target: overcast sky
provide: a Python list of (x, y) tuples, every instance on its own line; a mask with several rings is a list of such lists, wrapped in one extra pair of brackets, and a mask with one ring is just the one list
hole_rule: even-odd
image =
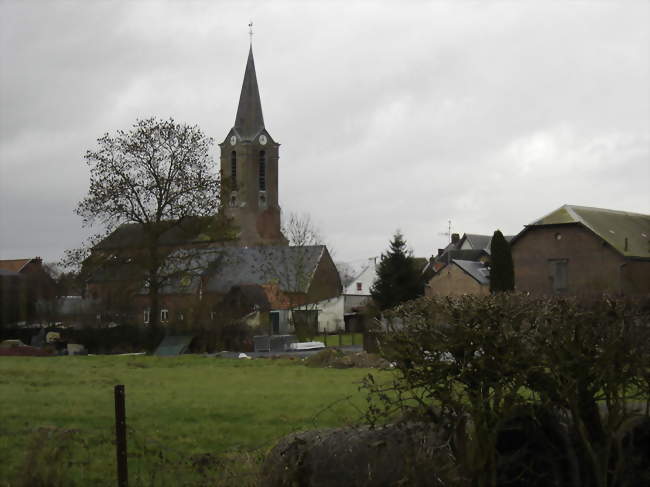
[(129, 128), (137, 118), (157, 116), (198, 125), (220, 143), (233, 124), (247, 55), (249, 18), (254, 22), (253, 47), (267, 131), (280, 143), (280, 201), (284, 212), (310, 213), (340, 262), (379, 255), (399, 227), (417, 256), (429, 256), (446, 243), (448, 219), (454, 232), (516, 234), (527, 224), (566, 203), (650, 213), (649, 1), (373, 2), (332, 1), (46, 2), (0, 0), (0, 259), (41, 256), (47, 261), (59, 260), (65, 249), (80, 245), (86, 233), (73, 210), (88, 189), (88, 172), (82, 156), (103, 133)]

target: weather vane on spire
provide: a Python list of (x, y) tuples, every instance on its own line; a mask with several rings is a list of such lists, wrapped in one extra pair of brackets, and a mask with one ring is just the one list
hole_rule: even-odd
[(252, 46), (253, 28), (253, 23), (251, 20), (248, 25), (249, 29), (249, 32), (250, 42)]

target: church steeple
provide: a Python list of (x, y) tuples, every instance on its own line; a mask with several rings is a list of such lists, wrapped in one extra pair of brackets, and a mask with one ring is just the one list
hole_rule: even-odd
[(228, 189), (226, 214), (231, 217), (239, 228), (239, 240), (241, 245), (287, 244), (281, 231), (278, 189), (279, 145), (265, 129), (252, 50), (252, 45), (248, 55), (235, 123), (220, 146), (221, 152), (221, 172), (224, 182), (223, 188)]
[(251, 140), (264, 129), (264, 123), (260, 98), (257, 80), (252, 49), (251, 45), (248, 56), (239, 102), (234, 128), (238, 135), (244, 140)]

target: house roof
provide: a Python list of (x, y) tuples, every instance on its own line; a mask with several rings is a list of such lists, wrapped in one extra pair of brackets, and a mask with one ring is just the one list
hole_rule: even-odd
[(626, 257), (650, 259), (650, 215), (621, 211), (565, 204), (556, 210), (527, 226), (517, 237), (533, 227), (552, 225), (581, 224), (606, 242), (619, 253)]
[[(493, 235), (468, 234), (464, 234), (459, 246), (462, 246), (464, 242), (468, 243), (472, 250), (484, 250), (489, 255), (491, 251), (491, 242)], [(515, 237), (511, 235), (503, 236), (509, 242)]]
[(483, 263), (475, 261), (460, 260), (454, 259), (452, 262), (462, 269), (466, 273), (480, 284), (483, 285), (489, 285), (489, 270)]
[(478, 249), (466, 249), (450, 250), (449, 254), (452, 260), (478, 261), (483, 257), (489, 256), (489, 251), (482, 248)]
[(18, 259), (4, 260), (0, 260), (0, 270), (4, 270), (6, 271), (19, 273), (22, 269), (34, 259), (32, 258), (28, 258), (26, 259)]

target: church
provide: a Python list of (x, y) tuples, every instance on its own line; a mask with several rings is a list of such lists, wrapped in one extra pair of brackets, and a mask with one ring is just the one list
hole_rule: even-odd
[[(290, 246), (282, 231), (278, 189), (279, 177), (279, 144), (265, 128), (253, 54), (252, 45), (249, 50), (234, 124), (220, 144), (221, 197), (224, 204), (214, 221), (227, 219), (232, 230), (227, 237), (197, 245), (195, 237), (188, 238), (177, 230), (161, 239), (166, 247), (165, 255), (173, 272), (159, 293), (160, 324), (181, 327), (201, 323), (202, 327), (219, 324), (221, 319), (243, 319), (253, 327), (275, 334), (293, 333), (297, 317), (301, 316), (301, 326), (308, 326), (313, 333), (339, 327), (338, 318), (326, 312), (327, 322), (319, 314), (320, 304), (339, 298), (342, 290), (339, 274), (325, 245), (303, 246)], [(108, 313), (120, 303), (122, 311), (119, 315), (135, 323), (146, 324), (150, 322), (150, 297), (142, 279), (124, 261), (119, 267), (101, 268), (93, 272), (87, 281), (90, 295), (102, 300)], [(122, 225), (92, 249), (94, 254), (117, 255), (120, 250), (137, 248), (141, 229), (133, 223)], [(190, 260), (193, 264), (183, 269), (178, 263)], [(190, 252), (192, 259), (183, 259)]]

